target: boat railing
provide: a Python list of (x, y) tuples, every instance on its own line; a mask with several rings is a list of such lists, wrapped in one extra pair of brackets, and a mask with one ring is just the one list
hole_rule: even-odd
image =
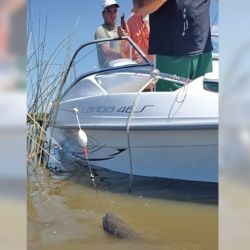
[[(125, 36), (126, 37), (120, 37), (111, 39), (111, 38), (95, 40), (81, 45), (76, 51), (73, 56), (71, 60), (64, 76), (64, 82), (63, 80), (62, 85), (63, 90), (62, 93), (64, 93), (79, 79), (83, 76), (91, 73), (108, 71), (113, 69), (126, 68), (124, 67), (146, 66), (152, 66), (151, 62), (147, 58), (141, 50), (129, 37)], [(130, 51), (127, 58), (119, 58), (121, 59), (116, 58), (113, 60), (108, 61), (105, 65), (100, 65), (99, 46), (104, 43), (109, 42), (110, 46), (117, 42), (121, 41), (125, 41), (127, 47)], [(140, 64), (131, 58), (132, 54), (132, 50), (136, 51), (137, 55), (140, 55), (141, 60)]]

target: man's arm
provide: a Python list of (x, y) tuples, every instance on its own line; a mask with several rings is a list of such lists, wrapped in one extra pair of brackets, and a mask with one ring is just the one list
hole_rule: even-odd
[(120, 51), (110, 48), (110, 44), (104, 42), (104, 43), (99, 46), (101, 46), (101, 50), (105, 59), (110, 61), (111, 60), (122, 58), (122, 56), (120, 52)]
[[(117, 50), (110, 47), (110, 42), (104, 42), (99, 45), (100, 52), (99, 50), (100, 53), (101, 51), (103, 58), (104, 56), (105, 60), (112, 60), (116, 59), (121, 58), (121, 56), (120, 51)], [(103, 29), (103, 28), (100, 27), (96, 30), (95, 35), (95, 39), (101, 39), (110, 38), (105, 32)]]
[(133, 12), (144, 17), (154, 12), (162, 6), (168, 0), (133, 0), (133, 7), (132, 12)]

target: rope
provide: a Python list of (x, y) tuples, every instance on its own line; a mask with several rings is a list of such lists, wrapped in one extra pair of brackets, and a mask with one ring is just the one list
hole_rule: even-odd
[(157, 77), (159, 73), (159, 70), (156, 69), (152, 71), (149, 81), (140, 89), (135, 98), (133, 103), (131, 112), (128, 118), (127, 126), (126, 128), (128, 145), (129, 153), (130, 171), (130, 180), (128, 190), (129, 193), (133, 192), (132, 191), (133, 177), (133, 167), (132, 156), (130, 138), (130, 124), (132, 119), (133, 113), (137, 105), (137, 102), (141, 93), (144, 88), (151, 84), (155, 84), (158, 80)]
[(132, 106), (132, 109), (130, 114), (128, 118), (127, 126), (126, 130), (127, 134), (128, 147), (129, 151), (129, 155), (130, 169), (130, 180), (128, 190), (129, 194), (130, 193), (132, 192), (133, 176), (133, 170), (132, 155), (131, 151), (130, 136), (129, 131), (130, 133), (130, 123), (132, 119), (133, 112), (137, 103), (138, 98), (141, 92), (142, 91), (139, 91), (136, 96), (136, 97)]

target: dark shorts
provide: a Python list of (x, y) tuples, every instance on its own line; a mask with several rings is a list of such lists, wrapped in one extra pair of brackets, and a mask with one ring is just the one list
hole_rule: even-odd
[[(204, 54), (195, 56), (168, 56), (156, 55), (156, 68), (160, 70), (160, 72), (172, 74), (183, 77), (191, 79), (195, 79), (207, 73), (212, 71), (212, 54), (213, 53), (209, 52)], [(156, 85), (156, 91), (173, 91), (181, 87), (182, 85), (168, 81), (163, 80), (159, 80)]]

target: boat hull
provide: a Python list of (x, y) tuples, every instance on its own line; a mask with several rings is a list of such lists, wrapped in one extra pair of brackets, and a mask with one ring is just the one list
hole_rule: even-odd
[[(216, 128), (212, 129), (189, 129), (184, 130), (178, 129), (132, 130), (128, 134), (126, 130), (96, 129), (86, 129), (85, 131), (88, 137), (88, 151), (89, 163), (93, 166), (99, 167), (122, 173), (130, 174), (132, 169), (133, 175), (152, 177), (159, 177), (184, 180), (212, 182), (218, 182), (218, 131)], [(86, 164), (86, 158), (80, 145), (77, 140), (78, 129), (66, 128), (55, 128), (54, 134), (64, 147), (63, 150), (70, 156)], [(65, 163), (60, 159), (62, 165)]]
[[(64, 95), (61, 100), (56, 117), (52, 135), (64, 149), (66, 161), (71, 156), (86, 163), (85, 155), (78, 141), (79, 126), (84, 130), (88, 138), (88, 149), (89, 161), (91, 165), (127, 174), (142, 176), (168, 178), (195, 181), (218, 182), (218, 93), (204, 89), (204, 78), (200, 77), (173, 92), (144, 92), (139, 90), (150, 78), (148, 74), (143, 75), (135, 71), (130, 71), (123, 69), (123, 71), (114, 71), (106, 73), (89, 75), (83, 78), (75, 84)], [(98, 86), (93, 94), (92, 86)]]

